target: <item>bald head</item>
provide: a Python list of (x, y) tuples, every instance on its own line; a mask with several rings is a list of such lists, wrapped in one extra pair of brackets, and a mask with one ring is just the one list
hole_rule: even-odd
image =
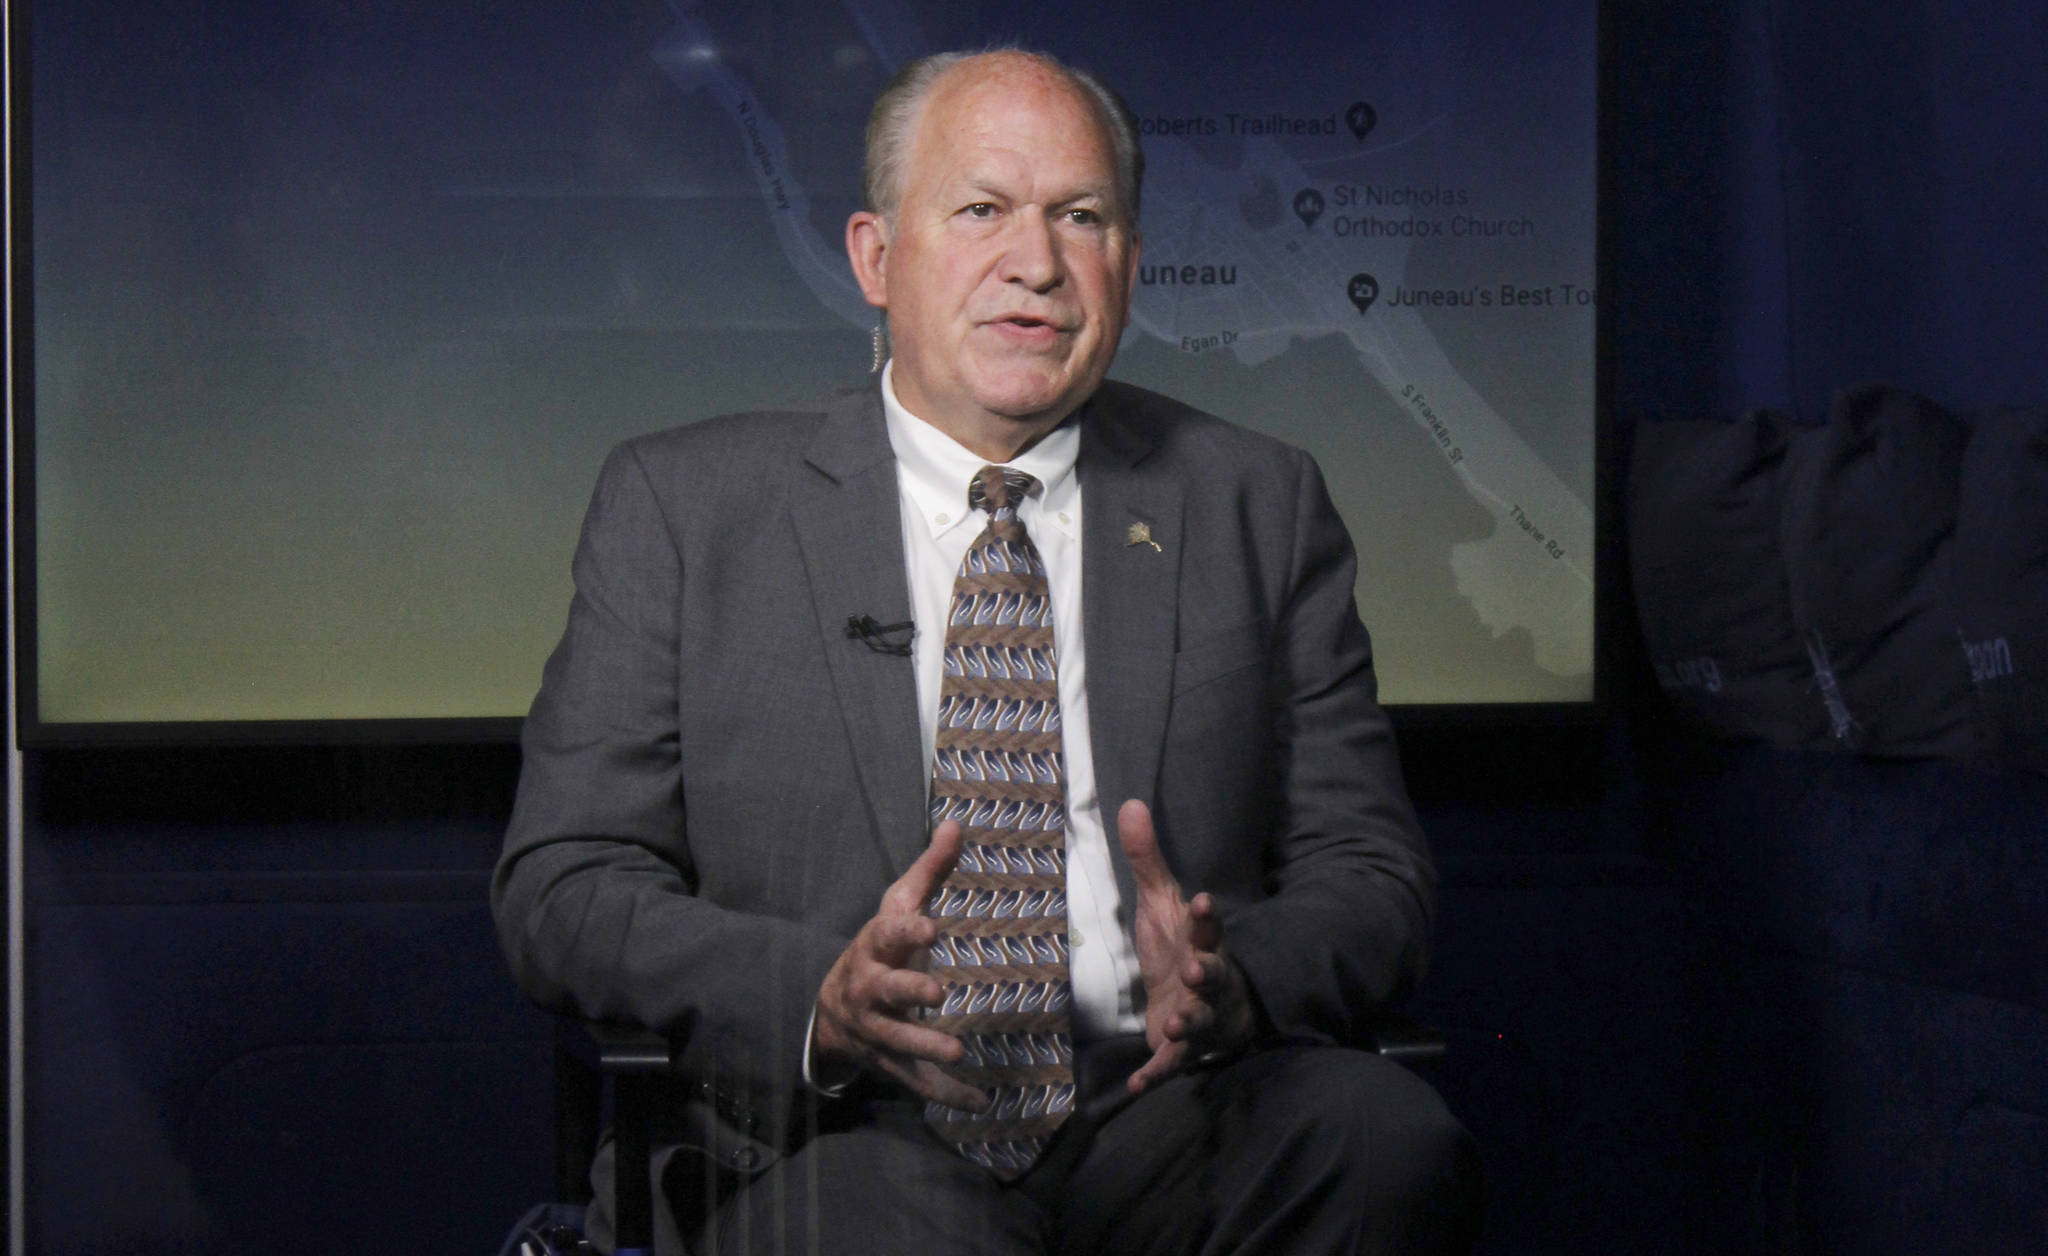
[(867, 210), (892, 218), (901, 203), (903, 172), (924, 109), (947, 79), (994, 77), (1045, 76), (1065, 83), (1094, 116), (1112, 156), (1119, 207), (1127, 226), (1135, 230), (1138, 219), (1144, 162), (1136, 121), (1119, 96), (1093, 75), (1066, 65), (1049, 55), (1018, 50), (998, 50), (980, 53), (946, 52), (923, 57), (904, 66), (878, 96), (866, 127), (863, 187)]

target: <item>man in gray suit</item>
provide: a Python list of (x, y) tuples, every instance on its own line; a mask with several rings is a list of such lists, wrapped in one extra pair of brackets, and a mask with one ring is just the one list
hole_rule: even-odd
[[(664, 1182), (690, 1250), (732, 1253), (1357, 1252), (1457, 1250), (1468, 1244), (1477, 1184), (1471, 1144), (1426, 1084), (1348, 1043), (1422, 971), (1435, 878), (1406, 797), (1352, 597), (1355, 558), (1313, 463), (1301, 453), (1105, 376), (1125, 325), (1137, 261), (1141, 158), (1131, 117), (1107, 88), (1045, 57), (1003, 51), (908, 66), (879, 100), (868, 132), (867, 208), (848, 222), (847, 249), (864, 294), (887, 315), (892, 352), (881, 378), (806, 406), (713, 419), (625, 443), (606, 462), (575, 559), (576, 599), (525, 730), (525, 767), (493, 894), (501, 935), (521, 984), (545, 1004), (668, 1032), (693, 1090), (673, 1114)], [(930, 963), (941, 928), (926, 911), (962, 857), (961, 825), (927, 814), (953, 576), (995, 506), (967, 490), (984, 463), (1013, 472), (1020, 522), (1049, 588), (1065, 766), (1061, 964), (1071, 956), (1071, 1040), (1057, 1033), (1065, 1087), (1044, 1087), (1066, 1123), (1004, 1180), (935, 1139), (926, 1122), (988, 1117), (960, 1038), (927, 1021), (947, 990)]]

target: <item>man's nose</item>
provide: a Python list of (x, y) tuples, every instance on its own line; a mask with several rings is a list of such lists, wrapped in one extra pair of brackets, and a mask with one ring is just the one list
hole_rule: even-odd
[(1021, 283), (1036, 292), (1043, 293), (1058, 285), (1064, 271), (1052, 225), (1043, 213), (1021, 213), (1012, 218), (1013, 226), (1005, 259), (1005, 280)]

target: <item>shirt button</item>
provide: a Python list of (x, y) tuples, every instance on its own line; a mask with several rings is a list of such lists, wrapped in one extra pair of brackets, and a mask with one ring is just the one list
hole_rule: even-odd
[(1068, 513), (1064, 512), (1059, 512), (1056, 517), (1063, 525), (1071, 523), (1071, 519)]
[(1068, 935), (1070, 947), (1079, 947), (1085, 944), (1085, 937), (1079, 929), (1069, 926)]
[(937, 525), (944, 526), (950, 523), (950, 516), (944, 513), (936, 514), (934, 521)]

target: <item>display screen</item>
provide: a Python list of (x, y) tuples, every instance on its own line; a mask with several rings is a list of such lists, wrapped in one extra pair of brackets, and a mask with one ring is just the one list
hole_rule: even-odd
[(28, 733), (143, 724), (498, 719), (523, 715), (565, 618), (576, 530), (605, 449), (624, 437), (722, 412), (810, 397), (865, 375), (874, 316), (849, 276), (842, 226), (859, 201), (859, 143), (868, 103), (898, 65), (927, 51), (1011, 42), (1052, 51), (1115, 84), (1141, 119), (1148, 164), (1134, 317), (1112, 372), (1311, 450), (1360, 549), (1359, 608), (1375, 639), (1383, 699), (1394, 704), (1580, 703), (1594, 696), (1596, 41), (1594, 3), (1433, 0), (1106, 12), (1097, 4), (990, 5), (922, 0), (458, 3), (54, 0), (29, 6), (14, 152), (33, 210), (17, 226), (20, 432)]

